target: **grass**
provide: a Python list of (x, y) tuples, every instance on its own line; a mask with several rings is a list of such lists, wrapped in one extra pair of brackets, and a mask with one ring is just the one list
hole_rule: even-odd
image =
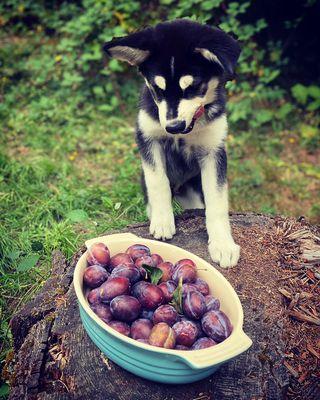
[[(0, 256), (0, 340), (1, 344), (0, 355), (2, 366), (11, 342), (9, 324), (10, 316), (38, 291), (50, 274), (51, 253), (58, 248), (69, 259), (85, 239), (131, 223), (146, 220), (140, 184), (140, 171), (139, 156), (134, 141), (134, 128), (135, 110), (131, 107), (123, 114), (117, 112), (112, 115), (100, 109), (94, 100), (82, 104), (78, 100), (76, 87), (67, 88), (63, 96), (48, 87), (33, 85), (32, 76), (27, 79), (19, 78), (15, 85), (7, 85), (5, 103), (2, 107), (0, 154)], [(314, 148), (312, 152), (305, 146), (297, 125), (293, 124), (291, 128), (272, 130), (270, 126), (249, 131), (239, 126), (232, 126), (228, 140), (230, 195), (231, 210), (250, 211), (291, 215), (305, 215), (315, 222), (319, 222), (320, 210), (318, 205), (320, 169), (316, 162), (320, 149)], [(12, 53), (12, 66), (16, 58), (21, 64), (21, 52), (10, 53), (10, 42), (5, 49), (6, 57)], [(30, 63), (33, 57), (32, 52), (25, 55)], [(122, 107), (127, 103), (127, 98), (121, 98)], [(137, 99), (136, 95), (129, 103), (134, 104)]]

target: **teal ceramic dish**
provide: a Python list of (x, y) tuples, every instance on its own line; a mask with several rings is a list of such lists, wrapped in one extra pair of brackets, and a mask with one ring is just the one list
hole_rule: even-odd
[(210, 288), (210, 292), (220, 299), (222, 309), (229, 317), (233, 325), (233, 332), (225, 341), (215, 346), (206, 349), (190, 351), (172, 350), (154, 347), (137, 341), (120, 334), (100, 320), (91, 309), (85, 297), (83, 289), (83, 274), (87, 264), (86, 259), (87, 253), (83, 254), (77, 263), (74, 273), (74, 285), (79, 305), (80, 315), (85, 329), (91, 339), (106, 356), (120, 366), (138, 376), (154, 381), (172, 384), (180, 384), (194, 382), (207, 377), (213, 373), (224, 363), (232, 359), (247, 350), (253, 342), (243, 331), (243, 311), (239, 298), (230, 284), (221, 273), (204, 260), (189, 252), (167, 243), (141, 238), (129, 233), (99, 237), (86, 242), (87, 247), (96, 242), (104, 242), (108, 247), (112, 255), (124, 251), (133, 244), (140, 243), (147, 245), (153, 253), (158, 253), (165, 259), (174, 263), (183, 258), (190, 258), (197, 264), (199, 277), (206, 280)]

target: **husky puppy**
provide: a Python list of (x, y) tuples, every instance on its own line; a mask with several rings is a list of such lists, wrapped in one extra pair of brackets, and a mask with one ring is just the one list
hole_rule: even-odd
[(153, 27), (148, 27), (125, 37), (115, 38), (103, 46), (108, 55), (137, 67), (144, 78), (145, 82), (141, 92), (140, 105), (137, 122), (136, 139), (141, 154), (143, 173), (142, 179), (147, 203), (147, 213), (150, 220), (150, 233), (157, 239), (171, 239), (175, 232), (175, 225), (172, 202), (174, 196), (184, 209), (205, 208), (206, 224), (209, 240), (209, 251), (213, 261), (219, 263), (221, 267), (235, 266), (239, 260), (240, 249), (233, 239), (231, 231), (228, 212), (227, 161), (225, 146), (227, 130), (225, 83), (233, 77), (236, 63), (240, 54), (240, 47), (236, 40), (221, 30), (185, 19), (161, 23)]

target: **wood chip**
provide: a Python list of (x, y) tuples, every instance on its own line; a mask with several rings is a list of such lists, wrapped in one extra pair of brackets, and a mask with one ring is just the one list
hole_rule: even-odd
[(278, 281), (286, 280), (292, 278), (293, 278), (299, 275), (301, 272), (299, 271), (300, 272), (296, 272), (285, 276), (278, 279)]
[(300, 293), (301, 300), (303, 298), (312, 298), (313, 296), (313, 294), (312, 293), (304, 292), (304, 291)]
[(307, 344), (307, 346), (306, 346), (309, 352), (319, 359), (320, 359), (320, 354), (315, 350), (311, 344)]
[(298, 292), (297, 294), (295, 294), (290, 303), (288, 307), (289, 310), (291, 310), (297, 305), (299, 300), (299, 296), (300, 296)]
[(103, 353), (101, 353), (100, 356), (103, 362), (107, 367), (108, 370), (111, 370), (111, 365), (109, 364), (109, 360), (106, 356), (105, 357)]
[(317, 314), (316, 310), (311, 307), (310, 306), (311, 310), (310, 310), (302, 305), (299, 306), (300, 310), (304, 311), (304, 312), (312, 317), (316, 318), (316, 319), (318, 318), (318, 314)]
[(280, 288), (277, 290), (287, 298), (290, 299), (292, 299), (292, 296), (286, 289)]
[(291, 310), (287, 312), (288, 315), (300, 321), (304, 322), (308, 322), (313, 324), (320, 325), (320, 319), (309, 316), (302, 313), (298, 311), (294, 310)]
[(286, 367), (292, 375), (296, 378), (300, 377), (299, 376), (299, 373), (286, 361), (283, 362)]
[(308, 376), (309, 375), (309, 371), (305, 371), (304, 373), (300, 375), (299, 380), (298, 378), (299, 383), (303, 383)]
[(315, 275), (314, 275), (313, 271), (309, 270), (305, 272), (307, 273), (306, 274), (309, 278), (310, 279), (313, 281), (315, 279)]

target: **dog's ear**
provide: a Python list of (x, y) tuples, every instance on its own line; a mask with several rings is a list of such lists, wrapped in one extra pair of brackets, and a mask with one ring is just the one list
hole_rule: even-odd
[(144, 62), (150, 56), (152, 48), (152, 44), (153, 28), (147, 28), (140, 31), (136, 32), (124, 37), (118, 37), (104, 44), (103, 48), (109, 56), (113, 57), (119, 60), (125, 61), (134, 66), (138, 66)]
[(199, 53), (210, 62), (214, 62), (218, 64), (222, 67), (226, 74), (229, 79), (233, 76), (236, 64), (240, 54), (241, 50), (239, 43), (232, 37), (221, 30), (217, 28), (210, 28), (210, 33), (207, 33), (203, 39), (199, 41), (198, 45), (195, 47), (194, 52)]

